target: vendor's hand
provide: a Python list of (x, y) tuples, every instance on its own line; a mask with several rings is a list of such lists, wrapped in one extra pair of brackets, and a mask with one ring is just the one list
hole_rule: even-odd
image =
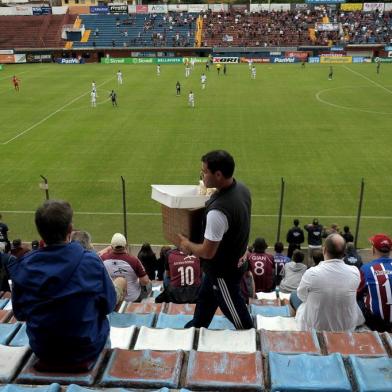
[(177, 235), (179, 239), (179, 244), (178, 246), (181, 251), (187, 254), (191, 253), (190, 252), (189, 245), (190, 242), (188, 238), (181, 234), (177, 234)]

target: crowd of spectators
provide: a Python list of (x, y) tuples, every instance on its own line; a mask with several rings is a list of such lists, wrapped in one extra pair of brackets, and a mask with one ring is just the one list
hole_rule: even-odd
[[(0, 260), (0, 290), (11, 290), (8, 281), (12, 281), (12, 297), (14, 314), (20, 320), (27, 322), (27, 333), (33, 350), (39, 358), (37, 369), (68, 369), (77, 371), (89, 369), (104, 346), (108, 335), (106, 316), (124, 300), (138, 302), (149, 296), (152, 290), (152, 280), (163, 280), (163, 289), (155, 302), (196, 303), (204, 278), (201, 259), (178, 248), (162, 247), (158, 258), (149, 243), (143, 244), (136, 258), (130, 253), (126, 238), (120, 233), (114, 234), (108, 247), (96, 253), (88, 232), (74, 229), (72, 225), (72, 209), (67, 202), (53, 200), (45, 202), (36, 212), (36, 225), (42, 241), (34, 240), (29, 247), (19, 239), (13, 239), (8, 252), (8, 226), (1, 221)], [(354, 238), (347, 225), (341, 232), (336, 224), (325, 227), (315, 218), (311, 223), (303, 226), (308, 235), (308, 247), (312, 247), (305, 265), (305, 254), (300, 248), (306, 237), (297, 218), (286, 235), (292, 250), (291, 257), (284, 255), (284, 245), (280, 241), (274, 244), (274, 254), (268, 252), (268, 244), (264, 238), (257, 237), (238, 266), (242, 271), (241, 292), (247, 302), (259, 292), (265, 292), (290, 293), (290, 303), (300, 327), (305, 330), (352, 331), (366, 323), (372, 330), (392, 332), (392, 315), (389, 303), (392, 294), (389, 282), (392, 275), (392, 241), (386, 234), (378, 234), (370, 238), (374, 260), (364, 265), (352, 242)], [(64, 354), (59, 362), (58, 350)], [(58, 345), (60, 333), (62, 344)]]
[[(210, 11), (201, 14), (203, 18), (203, 29), (202, 46), (237, 46), (254, 47), (328, 45), (349, 44), (390, 43), (392, 35), (391, 12), (372, 12), (327, 10), (320, 7), (314, 10), (276, 11), (262, 11), (258, 12), (238, 11), (233, 11), (214, 13)], [(317, 23), (330, 23), (330, 28), (325, 30), (317, 27)]]

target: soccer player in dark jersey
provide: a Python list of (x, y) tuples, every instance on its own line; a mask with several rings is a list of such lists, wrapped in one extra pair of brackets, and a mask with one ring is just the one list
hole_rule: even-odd
[(113, 90), (112, 90), (109, 96), (111, 99), (112, 104), (113, 108), (114, 106), (118, 106), (117, 103), (117, 95), (115, 91)]
[(12, 82), (14, 86), (15, 91), (19, 91), (19, 87), (20, 79), (19, 79), (14, 75), (12, 78)]
[(379, 60), (377, 63), (376, 70), (377, 74), (381, 73), (380, 72), (380, 66), (381, 64)]
[(179, 81), (177, 81), (176, 86), (176, 95), (179, 96), (181, 92), (181, 86)]
[(328, 80), (332, 80), (333, 78), (333, 67), (331, 66), (330, 65), (329, 70)]

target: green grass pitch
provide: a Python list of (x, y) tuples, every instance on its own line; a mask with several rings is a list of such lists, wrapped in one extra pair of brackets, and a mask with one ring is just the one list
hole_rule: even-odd
[[(164, 243), (159, 205), (150, 198), (150, 184), (198, 184), (201, 155), (211, 149), (228, 149), (236, 160), (236, 178), (248, 184), (253, 196), (251, 241), (256, 236), (264, 236), (270, 245), (275, 241), (281, 176), (285, 179), (286, 186), (282, 232), (283, 238), (294, 217), (299, 217), (303, 225), (317, 216), (322, 224), (349, 224), (354, 231), (361, 178), (365, 179), (365, 194), (359, 244), (366, 248), (368, 236), (376, 232), (392, 233), (392, 126), (392, 67), (384, 63), (378, 76), (374, 64), (334, 65), (334, 80), (328, 81), (328, 65), (272, 65), (257, 65), (257, 79), (251, 80), (247, 65), (229, 65), (227, 76), (209, 70), (206, 90), (201, 90), (200, 77), (205, 67), (198, 64), (187, 80), (182, 65), (162, 65), (159, 78), (154, 65), (69, 65), (42, 64), (5, 66), (0, 73), (0, 158), (1, 210), (5, 222), (10, 226), (10, 237), (30, 240), (38, 237), (33, 224), (33, 212), (44, 198), (44, 192), (39, 189), (40, 175), (45, 175), (49, 180), (51, 197), (69, 200), (75, 209), (74, 226), (90, 231), (95, 242), (108, 242), (115, 231), (122, 231), (122, 201), (120, 176), (125, 177), (127, 189), (128, 231), (130, 243), (150, 242), (156, 244)], [(90, 90), (93, 79), (98, 85), (98, 107), (90, 108)], [(118, 92), (118, 108), (113, 108), (107, 97), (112, 87)], [(21, 79), (20, 93), (14, 91), (10, 79), (14, 73)], [(195, 94), (195, 110), (187, 106), (187, 95), (191, 89)], [(125, 83), (117, 87), (116, 72), (120, 67)], [(175, 93), (175, 84), (178, 79), (183, 89), (179, 98)]]

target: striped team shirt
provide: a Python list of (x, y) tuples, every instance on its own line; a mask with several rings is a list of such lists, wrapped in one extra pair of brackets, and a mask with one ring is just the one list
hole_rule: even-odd
[(361, 267), (361, 282), (359, 291), (364, 294), (364, 302), (366, 309), (370, 311), (375, 316), (384, 320), (384, 321), (392, 323), (392, 258), (384, 257), (375, 260), (370, 263), (366, 264)]

